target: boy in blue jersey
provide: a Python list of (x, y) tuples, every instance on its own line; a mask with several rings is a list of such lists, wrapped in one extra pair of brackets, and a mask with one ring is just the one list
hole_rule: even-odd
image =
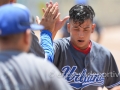
[[(49, 56), (50, 57), (54, 57), (54, 59), (49, 61), (54, 63), (56, 66), (63, 74), (66, 79), (74, 89), (75, 90), (83, 90), (81, 89), (88, 90), (97, 90), (98, 87), (106, 87), (109, 89), (111, 89), (119, 85), (120, 85), (120, 77), (118, 69), (115, 61), (113, 56), (109, 50), (91, 40), (90, 39), (91, 33), (93, 33), (95, 28), (95, 24), (93, 23), (93, 19), (95, 15), (94, 11), (91, 6), (87, 5), (83, 5), (77, 4), (78, 5), (74, 5), (69, 11), (69, 22), (67, 26), (68, 30), (69, 34), (70, 32), (70, 37), (68, 38), (63, 38), (56, 41), (52, 44), (52, 36), (53, 34), (53, 38), (57, 30), (55, 27), (52, 31), (44, 30), (41, 32), (41, 36), (42, 46), (44, 49), (46, 53), (46, 50)], [(50, 17), (48, 13), (44, 19), (49, 20), (51, 16)], [(49, 54), (54, 48), (54, 56), (53, 56)], [(57, 23), (61, 23), (59, 19)], [(113, 78), (112, 75), (112, 74), (115, 74)], [(56, 23), (55, 26), (56, 28)], [(48, 41), (45, 40), (47, 39)]]

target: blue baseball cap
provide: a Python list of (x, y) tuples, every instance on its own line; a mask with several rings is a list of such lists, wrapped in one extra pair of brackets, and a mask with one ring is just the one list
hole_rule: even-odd
[(30, 14), (29, 9), (25, 6), (21, 4), (15, 3), (17, 4), (13, 3), (15, 4), (7, 4), (0, 7), (0, 36), (5, 36), (13, 34), (21, 33), (26, 31), (27, 29), (36, 30), (41, 30), (45, 28), (41, 25), (31, 23)]

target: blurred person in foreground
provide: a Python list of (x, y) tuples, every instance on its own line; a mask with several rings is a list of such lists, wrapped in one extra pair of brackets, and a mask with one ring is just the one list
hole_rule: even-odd
[[(54, 32), (53, 30), (48, 30), (44, 31), (44, 29), (41, 33), (41, 44), (45, 51), (46, 53), (46, 51), (51, 53), (54, 49), (54, 54), (53, 54), (50, 56), (55, 58), (50, 62), (54, 63), (57, 68), (61, 71), (65, 78), (75, 90), (97, 90), (98, 87), (104, 87), (104, 86), (111, 90), (113, 88), (115, 88), (120, 85), (120, 75), (114, 58), (110, 51), (104, 47), (97, 43), (91, 40), (90, 39), (91, 34), (93, 33), (95, 28), (95, 24), (93, 22), (94, 16), (95, 18), (95, 13), (92, 7), (88, 5), (84, 5), (79, 4), (75, 5), (69, 10), (69, 23), (67, 24), (68, 32), (70, 33), (70, 37), (66, 38), (64, 38), (54, 41), (54, 44), (52, 41), (52, 36), (54, 37), (56, 32), (60, 29), (58, 29), (54, 28)], [(49, 18), (46, 14), (46, 17), (48, 21), (53, 18)], [(48, 13), (52, 13), (50, 10)], [(39, 21), (38, 19), (37, 17), (37, 21)], [(44, 20), (43, 18), (41, 21)]]
[[(46, 57), (48, 59), (52, 61), (53, 57), (49, 56), (49, 55), (46, 49), (46, 54), (40, 44), (41, 44), (41, 42), (40, 43), (38, 37), (35, 34), (33, 30), (31, 30), (31, 34), (32, 34), (32, 42), (31, 42), (31, 45), (29, 51), (28, 51), (29, 53), (34, 53), (36, 55), (40, 57), (42, 57), (45, 58)], [(68, 17), (66, 17), (62, 20), (60, 19), (57, 20), (57, 22), (56, 22), (57, 24), (55, 26), (56, 29), (60, 29), (62, 25), (63, 26), (66, 20), (68, 19)], [(0, 5), (3, 5), (8, 3), (16, 3), (16, 0), (0, 0)], [(51, 1), (50, 2), (46, 4), (47, 8), (49, 3), (50, 4), (53, 5), (52, 1)], [(54, 35), (51, 36), (53, 37), (53, 40), (56, 33), (54, 33)], [(50, 53), (50, 55), (53, 54), (53, 52)], [(58, 4), (56, 3), (56, 7)], [(56, 11), (59, 12), (59, 10)], [(41, 37), (40, 38), (41, 39)], [(45, 13), (45, 12), (44, 12)], [(39, 21), (40, 22), (40, 21)], [(49, 23), (49, 22), (48, 22)], [(49, 24), (48, 24), (49, 25)], [(41, 41), (41, 40), (40, 41)], [(47, 41), (47, 40), (46, 40)]]
[[(32, 38), (32, 42), (30, 48), (28, 52), (31, 53), (33, 53), (38, 56), (41, 57), (45, 58), (45, 53), (43, 49), (39, 44), (40, 43), (38, 38), (35, 34), (33, 30), (31, 30)], [(16, 0), (0, 0), (0, 6), (5, 4), (12, 3), (16, 3)]]
[[(7, 4), (0, 7), (0, 52), (0, 90), (72, 90), (72, 89), (69, 85), (62, 77), (58, 76), (60, 73), (56, 67), (52, 64), (46, 60), (43, 60), (43, 58), (38, 57), (31, 53), (27, 53), (29, 50), (31, 42), (31, 29), (34, 30), (42, 30), (43, 28), (43, 26), (36, 24), (30, 22), (30, 14), (28, 8), (23, 5), (19, 4)], [(47, 20), (45, 19), (41, 22), (44, 26), (44, 27), (50, 30), (54, 27), (54, 24), (58, 17), (57, 18), (58, 14), (54, 19), (48, 21), (53, 23), (48, 23), (51, 25), (46, 24)], [(56, 8), (51, 9), (50, 10), (50, 6), (46, 11), (47, 13), (49, 10), (53, 11), (52, 16), (54, 16), (56, 12), (56, 9), (58, 7), (54, 6)], [(48, 17), (51, 17), (51, 13), (49, 13)]]

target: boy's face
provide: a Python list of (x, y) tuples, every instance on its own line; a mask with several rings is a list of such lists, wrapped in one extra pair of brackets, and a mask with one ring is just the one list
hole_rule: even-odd
[(90, 40), (91, 32), (92, 34), (95, 28), (95, 23), (94, 25), (90, 19), (86, 19), (88, 20), (85, 20), (83, 24), (79, 25), (79, 22), (75, 23), (74, 24), (73, 20), (70, 20), (70, 21), (67, 26), (68, 30), (69, 34), (70, 32), (71, 42), (72, 44), (81, 49), (86, 49), (88, 46)]

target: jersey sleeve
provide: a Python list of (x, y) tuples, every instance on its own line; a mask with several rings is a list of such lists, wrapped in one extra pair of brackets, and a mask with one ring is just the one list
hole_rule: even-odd
[(54, 56), (53, 44), (52, 37), (52, 33), (47, 30), (42, 30), (41, 33), (41, 42), (40, 43), (45, 52), (45, 57), (46, 55), (45, 59), (46, 58), (51, 62), (53, 62)]
[(45, 53), (43, 49), (39, 44), (39, 41), (37, 37), (33, 31), (31, 31), (32, 37), (32, 41), (31, 46), (29, 51), (30, 53), (34, 53), (34, 54), (43, 58), (45, 58)]
[(53, 44), (54, 48), (54, 61), (53, 62), (55, 66), (59, 66), (58, 65), (60, 61), (61, 50), (61, 46), (59, 40), (55, 40)]
[(110, 63), (108, 63), (109, 71), (108, 71), (105, 84), (106, 88), (110, 89), (119, 85), (120, 85), (120, 74), (118, 68), (114, 59), (113, 55), (111, 53), (110, 58)]
[(67, 58), (69, 58), (65, 56), (68, 55), (69, 57), (70, 53), (69, 56), (67, 52), (69, 52), (68, 48), (69, 48), (70, 45), (69, 40), (71, 38), (67, 37), (69, 38), (62, 38), (58, 40), (55, 40), (53, 44), (54, 48), (54, 61), (53, 61), (55, 66), (59, 67), (60, 66), (64, 64), (62, 62), (61, 64), (59, 63), (63, 61)]

